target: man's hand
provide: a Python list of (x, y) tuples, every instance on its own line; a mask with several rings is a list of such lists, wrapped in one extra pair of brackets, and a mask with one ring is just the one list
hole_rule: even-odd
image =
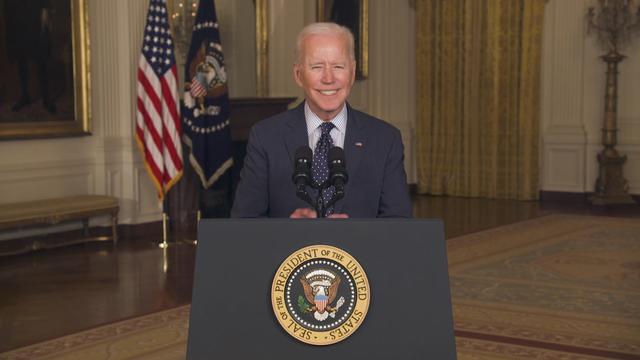
[[(310, 208), (297, 208), (290, 216), (290, 218), (294, 219), (307, 218), (317, 218), (317, 214), (316, 211)], [(348, 214), (332, 214), (327, 217), (327, 218), (336, 219), (344, 219), (349, 218)]]
[(309, 218), (317, 218), (317, 214), (316, 211), (310, 208), (297, 208), (290, 216), (290, 218), (294, 219)]
[(337, 219), (345, 219), (349, 218), (348, 214), (339, 213), (335, 213), (330, 215), (326, 218)]

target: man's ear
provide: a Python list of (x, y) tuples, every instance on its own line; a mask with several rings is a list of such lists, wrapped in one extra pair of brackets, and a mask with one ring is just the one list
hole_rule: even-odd
[(354, 59), (352, 62), (352, 67), (351, 82), (352, 86), (355, 82), (356, 68), (356, 62)]
[(302, 71), (301, 67), (299, 63), (294, 63), (293, 68), (293, 75), (294, 79), (298, 85), (298, 86), (303, 87), (303, 85), (301, 79), (301, 74), (300, 72)]

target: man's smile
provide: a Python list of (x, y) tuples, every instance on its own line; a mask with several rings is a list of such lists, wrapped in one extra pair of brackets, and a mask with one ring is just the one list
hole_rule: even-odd
[(337, 90), (318, 90), (321, 94), (329, 96), (334, 95), (339, 91)]

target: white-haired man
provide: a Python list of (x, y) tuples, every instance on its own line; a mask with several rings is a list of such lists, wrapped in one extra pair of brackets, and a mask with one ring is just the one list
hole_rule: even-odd
[[(247, 152), (231, 214), (232, 217), (277, 217), (310, 218), (317, 217), (316, 211), (296, 196), (296, 188), (291, 180), (296, 150), (307, 144), (313, 151), (312, 181), (319, 183), (327, 177), (327, 152), (329, 148), (336, 146), (344, 149), (346, 168), (349, 179), (344, 191), (345, 196), (328, 209), (327, 216), (336, 218), (355, 217), (411, 217), (411, 207), (403, 162), (404, 150), (400, 133), (396, 128), (385, 122), (353, 109), (346, 102), (355, 80), (355, 63), (353, 34), (346, 28), (333, 23), (315, 23), (305, 27), (298, 36), (296, 46), (296, 61), (293, 66), (293, 75), (296, 82), (305, 92), (305, 102), (298, 107), (259, 122), (252, 128), (247, 147)], [(330, 198), (335, 190), (330, 187), (315, 195)]]

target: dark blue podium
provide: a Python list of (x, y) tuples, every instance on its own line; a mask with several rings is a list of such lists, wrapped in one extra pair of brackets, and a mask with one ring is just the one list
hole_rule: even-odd
[[(456, 358), (445, 245), (441, 220), (401, 219), (296, 220), (282, 219), (204, 219), (199, 224), (195, 275), (188, 344), (188, 359), (303, 359), (307, 360), (346, 359), (428, 359), (447, 360)], [(319, 243), (343, 249), (357, 260), (366, 273), (370, 287), (370, 301), (367, 314), (359, 328), (346, 339), (335, 344), (322, 346), (309, 345), (295, 339), (280, 326), (272, 308), (271, 289), (276, 271), (286, 258), (299, 249)]]

